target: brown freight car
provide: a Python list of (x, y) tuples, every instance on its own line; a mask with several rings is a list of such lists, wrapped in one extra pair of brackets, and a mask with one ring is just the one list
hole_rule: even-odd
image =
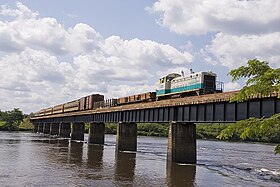
[(65, 112), (64, 111), (64, 105), (62, 104), (60, 105), (54, 106), (53, 109), (53, 114), (57, 114)]
[(81, 99), (80, 97), (79, 104), (79, 110), (85, 110), (86, 108), (85, 107), (86, 101), (86, 97), (82, 97)]
[(42, 116), (45, 115), (45, 109), (40, 110), (37, 114), (38, 116)]
[(118, 104), (123, 104), (128, 102), (128, 97), (120, 97), (122, 98), (118, 98), (117, 101)]
[(151, 101), (155, 101), (156, 99), (156, 92), (145, 92), (147, 93), (138, 94), (125, 97), (118, 98), (117, 100), (117, 104), (120, 105), (125, 104), (138, 102)]
[(86, 97), (86, 107), (85, 105), (86, 110), (89, 109), (93, 109), (94, 107), (94, 103), (96, 102), (100, 102), (104, 101), (104, 95), (98, 94), (93, 94), (91, 95)]
[(82, 110), (86, 110), (93, 109), (94, 107), (93, 103), (97, 102), (101, 102), (104, 101), (104, 95), (96, 94), (91, 94), (93, 95), (86, 96), (81, 98), (80, 101), (80, 108), (78, 109)]
[(104, 107), (112, 107), (117, 106), (117, 99), (108, 99), (104, 101)]
[(79, 109), (79, 100), (74, 100), (76, 101), (67, 102), (69, 103), (64, 104), (64, 112), (78, 111)]
[(53, 108), (51, 107), (46, 109), (45, 110), (45, 115), (51, 115), (53, 111)]

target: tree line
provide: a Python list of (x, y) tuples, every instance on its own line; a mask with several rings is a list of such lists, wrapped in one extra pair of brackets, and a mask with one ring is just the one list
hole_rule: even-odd
[(1, 111), (0, 109), (0, 130), (14, 131), (19, 130), (31, 130), (33, 126), (32, 125), (30, 122), (30, 118), (29, 115), (25, 115), (19, 108), (14, 108), (13, 110), (7, 111)]

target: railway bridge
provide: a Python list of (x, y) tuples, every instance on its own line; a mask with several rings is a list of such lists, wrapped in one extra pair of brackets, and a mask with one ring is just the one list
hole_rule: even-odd
[(80, 111), (44, 116), (33, 117), (31, 120), (34, 126), (34, 131), (36, 132), (70, 138), (73, 140), (84, 140), (84, 133), (85, 123), (90, 123), (88, 142), (96, 144), (104, 144), (105, 123), (111, 122), (118, 123), (117, 131), (116, 146), (117, 151), (137, 151), (137, 123), (170, 123), (168, 138), (168, 147), (167, 160), (173, 162), (195, 164), (197, 159), (196, 148), (196, 128), (195, 123), (230, 123), (253, 117), (259, 118), (264, 117), (268, 117), (280, 112), (280, 99), (278, 99), (278, 93), (274, 93), (268, 96), (252, 96), (248, 101), (242, 102), (230, 102), (230, 98), (237, 92), (225, 92), (213, 94), (172, 99), (159, 101), (130, 104), (107, 108), (101, 108), (90, 110)]

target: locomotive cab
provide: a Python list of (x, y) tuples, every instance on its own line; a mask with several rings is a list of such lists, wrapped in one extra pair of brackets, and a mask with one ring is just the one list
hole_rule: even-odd
[(176, 73), (172, 73), (160, 78), (158, 82), (158, 88), (156, 93), (157, 95), (161, 95), (171, 93), (171, 82), (174, 78), (182, 76), (181, 75)]
[(211, 72), (202, 72), (203, 76), (203, 94), (207, 94), (211, 93), (222, 92), (223, 90), (223, 83), (221, 82), (216, 81), (217, 77), (218, 76), (214, 73), (210, 71)]
[(203, 78), (203, 94), (214, 93), (216, 90), (216, 74), (215, 74), (211, 72), (202, 72)]

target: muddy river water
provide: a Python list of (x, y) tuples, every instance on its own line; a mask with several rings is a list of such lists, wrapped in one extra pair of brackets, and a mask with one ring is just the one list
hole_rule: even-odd
[(137, 152), (123, 152), (119, 153), (115, 151), (116, 136), (112, 135), (105, 135), (105, 146), (88, 144), (85, 142), (75, 142), (60, 138), (50, 137), (40, 134), (21, 132), (0, 132), (0, 186), (121, 186), (216, 186), (280, 186), (280, 155), (274, 155), (273, 150), (276, 145), (255, 143), (238, 143), (214, 141), (197, 140), (197, 165), (171, 164), (167, 164), (166, 160), (167, 148), (167, 138), (148, 137), (138, 136), (138, 145)]

